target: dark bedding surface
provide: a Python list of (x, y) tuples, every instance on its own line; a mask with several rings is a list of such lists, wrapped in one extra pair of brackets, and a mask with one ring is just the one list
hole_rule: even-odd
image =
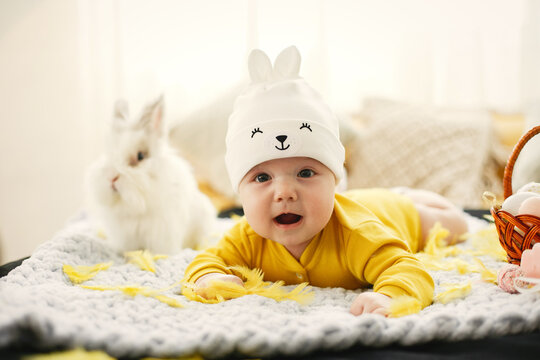
[[(482, 359), (538, 359), (540, 348), (540, 332), (534, 333), (517, 335), (473, 341), (463, 341), (455, 343), (446, 343), (436, 342), (418, 346), (392, 346), (381, 348), (355, 347), (343, 351), (314, 353), (304, 357), (280, 357), (279, 359), (291, 360), (295, 359), (302, 360), (337, 360), (370, 359), (378, 360), (393, 359), (415, 360), (422, 359)], [(28, 356), (46, 353), (33, 350), (30, 346), (24, 349), (16, 348), (0, 349), (0, 358), (4, 360), (15, 360), (22, 359)], [(241, 359), (232, 357), (231, 359)]]

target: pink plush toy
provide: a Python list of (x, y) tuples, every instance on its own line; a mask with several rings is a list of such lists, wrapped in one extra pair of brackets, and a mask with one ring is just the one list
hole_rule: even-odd
[(500, 288), (509, 293), (517, 293), (519, 288), (527, 288), (530, 284), (529, 282), (519, 279), (524, 277), (529, 278), (540, 279), (540, 243), (536, 243), (532, 249), (527, 249), (522, 253), (521, 264), (520, 266), (512, 264), (508, 264), (499, 270), (498, 275), (498, 284)]
[(506, 292), (511, 293), (517, 293), (516, 285), (521, 286), (524, 284), (517, 278), (523, 277), (523, 272), (522, 268), (518, 265), (512, 264), (507, 264), (501, 268), (498, 272), (498, 286)]

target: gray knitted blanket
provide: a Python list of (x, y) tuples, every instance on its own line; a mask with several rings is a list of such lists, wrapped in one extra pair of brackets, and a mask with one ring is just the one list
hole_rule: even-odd
[[(380, 347), (391, 344), (413, 345), (433, 340), (454, 341), (533, 331), (540, 328), (540, 294), (534, 293), (513, 295), (504, 292), (495, 285), (481, 280), (478, 273), (459, 274), (455, 271), (430, 271), (436, 283), (436, 295), (444, 290), (444, 284), (472, 281), (472, 291), (466, 297), (444, 304), (436, 302), (419, 313), (398, 318), (386, 318), (376, 315), (352, 316), (348, 307), (358, 292), (335, 288), (314, 288), (315, 298), (310, 305), (302, 305), (290, 300), (280, 302), (260, 296), (251, 295), (217, 304), (204, 304), (190, 300), (178, 294), (180, 287), (176, 286), (164, 291), (166, 295), (184, 304), (184, 308), (171, 307), (155, 298), (139, 295), (132, 298), (119, 291), (102, 291), (87, 289), (72, 284), (62, 270), (63, 265), (90, 265), (112, 261), (112, 267), (99, 273), (84, 285), (140, 285), (155, 289), (167, 288), (181, 279), (184, 269), (197, 252), (185, 249), (178, 255), (156, 261), (157, 273), (144, 271), (110, 250), (83, 219), (70, 224), (52, 239), (38, 247), (30, 258), (0, 281), (0, 347), (29, 344), (42, 349), (83, 346), (88, 349), (101, 349), (116, 357), (202, 355), (206, 357), (219, 357), (232, 354), (249, 356), (298, 355), (326, 349), (341, 350), (357, 344)], [(497, 269), (505, 263), (484, 255), (481, 259), (488, 268)], [(486, 226), (486, 222), (478, 221), (474, 226)], [(466, 248), (471, 245), (468, 241), (459, 246)]]

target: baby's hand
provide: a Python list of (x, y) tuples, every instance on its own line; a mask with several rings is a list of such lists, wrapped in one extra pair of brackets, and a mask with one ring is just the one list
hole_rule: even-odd
[(206, 290), (209, 285), (211, 281), (219, 281), (232, 282), (242, 286), (244, 285), (243, 281), (238, 277), (234, 275), (230, 275), (219, 273), (211, 273), (204, 275), (198, 279), (195, 283), (196, 287), (195, 291), (197, 295), (199, 295), (209, 300), (209, 296)]
[(391, 302), (391, 298), (385, 295), (375, 292), (365, 292), (358, 295), (353, 302), (351, 306), (350, 311), (355, 316), (368, 313), (379, 314), (387, 317), (389, 308)]

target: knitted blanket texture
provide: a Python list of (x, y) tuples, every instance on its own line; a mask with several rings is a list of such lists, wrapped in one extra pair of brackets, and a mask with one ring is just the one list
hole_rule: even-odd
[[(349, 313), (350, 304), (361, 290), (351, 291), (339, 288), (313, 288), (315, 295), (313, 302), (305, 306), (290, 300), (280, 302), (256, 295), (250, 295), (216, 304), (205, 304), (189, 300), (180, 294), (180, 280), (186, 267), (198, 252), (188, 248), (177, 255), (155, 261), (156, 273), (142, 270), (111, 250), (96, 234), (84, 219), (69, 224), (52, 239), (39, 246), (28, 260), (0, 280), (0, 347), (29, 344), (42, 349), (83, 346), (87, 349), (101, 349), (116, 357), (155, 356), (161, 357), (199, 354), (206, 357), (220, 357), (233, 354), (257, 357), (294, 354), (299, 355), (326, 349), (340, 350), (356, 345), (380, 347), (391, 344), (413, 345), (433, 340), (454, 341), (533, 331), (540, 328), (540, 297), (538, 293), (508, 294), (493, 284), (482, 280), (479, 273), (460, 274), (455, 271), (430, 271), (436, 285), (435, 294), (443, 292), (445, 284), (462, 284), (472, 280), (472, 290), (467, 296), (445, 304), (436, 302), (419, 313), (392, 319), (370, 314), (356, 317)], [(83, 285), (115, 286), (134, 285), (155, 289), (165, 289), (163, 294), (182, 303), (184, 308), (173, 307), (153, 297), (139, 295), (132, 297), (118, 291), (89, 290), (73, 284), (62, 270), (63, 265), (90, 265), (112, 261), (112, 266), (100, 272)], [(479, 256), (486, 267), (496, 270), (506, 263), (487, 256)], [(471, 219), (471, 224), (479, 228), (488, 223)], [(471, 247), (467, 240), (461, 247)], [(457, 255), (468, 261), (467, 255)]]

